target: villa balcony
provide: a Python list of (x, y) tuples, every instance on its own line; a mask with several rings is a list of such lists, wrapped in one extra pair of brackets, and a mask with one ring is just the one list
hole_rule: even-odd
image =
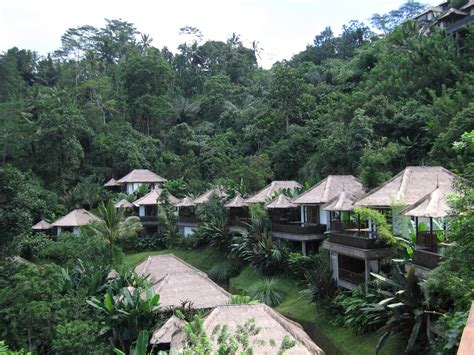
[(310, 234), (324, 234), (326, 230), (326, 225), (314, 224), (306, 224), (302, 225), (300, 222), (290, 223), (284, 223), (272, 222), (272, 232), (279, 232), (293, 234), (307, 235)]
[(194, 216), (179, 216), (178, 219), (178, 224), (185, 225), (196, 225), (198, 222), (197, 218)]
[(140, 216), (140, 220), (142, 223), (143, 224), (149, 224), (147, 225), (154, 224), (158, 224), (158, 218), (155, 214), (155, 216)]
[(276, 222), (272, 222), (271, 227), (271, 231), (273, 236), (277, 238), (287, 239), (288, 240), (303, 241), (320, 240), (325, 238), (326, 225), (312, 224), (301, 224), (301, 222), (287, 223)]
[(447, 24), (446, 30), (449, 32), (455, 32), (473, 23), (474, 23), (474, 15), (470, 15), (463, 18), (448, 25)]
[(377, 239), (371, 237), (371, 232), (367, 231), (361, 231), (353, 232), (345, 231), (339, 232), (329, 231), (328, 242), (334, 243), (361, 249), (371, 249), (386, 248), (387, 246), (381, 241)]

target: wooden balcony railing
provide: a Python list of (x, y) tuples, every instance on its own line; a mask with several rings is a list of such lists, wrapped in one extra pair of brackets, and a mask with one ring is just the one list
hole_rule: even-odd
[(182, 223), (183, 224), (187, 223), (194, 224), (198, 223), (198, 221), (196, 217), (194, 216), (179, 216), (178, 219), (178, 223)]
[(365, 282), (365, 276), (363, 273), (359, 273), (355, 272), (345, 269), (339, 268), (339, 279), (349, 282), (353, 284), (358, 285)]
[(158, 223), (158, 217), (156, 216), (140, 216), (141, 223), (142, 222), (154, 222)]
[(446, 29), (447, 29), (448, 32), (454, 32), (472, 23), (474, 23), (474, 15), (470, 15), (463, 18), (448, 25)]
[(378, 239), (373, 239), (369, 238), (369, 232), (351, 233), (336, 233), (330, 230), (329, 234), (328, 241), (334, 243), (362, 249), (372, 249), (385, 248), (387, 245)]
[(302, 225), (299, 223), (294, 223), (283, 224), (285, 223), (272, 222), (272, 232), (277, 232), (290, 234), (305, 235), (321, 235), (325, 233), (326, 229), (326, 225)]

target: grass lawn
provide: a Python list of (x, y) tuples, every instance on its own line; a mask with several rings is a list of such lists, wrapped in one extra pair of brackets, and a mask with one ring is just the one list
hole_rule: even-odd
[[(302, 324), (315, 341), (326, 350), (327, 354), (373, 354), (380, 334), (356, 334), (348, 328), (331, 325), (328, 319), (332, 316), (323, 310), (318, 310), (314, 304), (310, 304), (308, 298), (300, 293), (302, 288), (292, 279), (285, 277), (279, 277), (282, 291), (285, 295), (282, 303), (275, 308), (284, 315)], [(171, 249), (149, 252), (144, 252), (125, 256), (124, 263), (126, 267), (133, 267), (151, 255), (159, 255), (172, 253), (201, 270), (207, 272), (217, 263), (225, 259), (225, 255), (209, 247), (196, 250)], [(245, 267), (238, 276), (232, 278), (230, 284), (231, 292), (235, 294), (247, 294), (253, 285), (264, 277), (257, 271), (250, 267)], [(384, 348), (384, 354), (398, 354), (403, 352), (403, 348), (393, 337)]]

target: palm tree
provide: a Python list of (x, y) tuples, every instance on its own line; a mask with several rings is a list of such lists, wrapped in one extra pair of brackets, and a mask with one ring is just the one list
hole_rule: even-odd
[(85, 226), (86, 231), (104, 238), (109, 243), (112, 253), (113, 258), (113, 245), (118, 240), (136, 236), (139, 231), (143, 228), (139, 218), (136, 216), (130, 216), (125, 218), (124, 209), (116, 209), (110, 199), (107, 204), (101, 203), (98, 208), (98, 214), (99, 220)]

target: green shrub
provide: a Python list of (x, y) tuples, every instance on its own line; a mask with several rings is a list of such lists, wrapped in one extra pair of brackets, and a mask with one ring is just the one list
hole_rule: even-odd
[(15, 254), (20, 256), (26, 259), (31, 260), (38, 258), (41, 253), (52, 243), (54, 243), (49, 236), (43, 233), (27, 233), (29, 234), (24, 234), (15, 238), (13, 242), (13, 246), (12, 250)]
[(266, 278), (261, 280), (250, 289), (251, 294), (253, 298), (272, 307), (278, 306), (282, 301), (285, 295), (281, 288), (280, 281), (275, 278), (268, 279)]
[[(40, 257), (43, 258), (48, 259), (60, 265), (75, 264), (76, 260), (80, 259), (85, 262), (89, 261), (96, 264), (112, 264), (112, 257), (110, 248), (107, 243), (103, 238), (96, 236), (75, 236), (69, 233), (63, 233), (55, 242), (48, 244), (46, 248), (40, 253)], [(118, 260), (120, 260), (121, 256), (117, 255)]]
[(336, 295), (337, 289), (335, 282), (332, 277), (329, 261), (329, 253), (326, 251), (322, 251), (314, 257), (314, 267), (305, 271), (305, 280), (307, 288), (301, 292), (309, 295), (312, 301), (318, 304), (328, 305), (333, 297)]
[(227, 260), (224, 261), (219, 263), (215, 265), (211, 268), (209, 272), (209, 276), (214, 280), (218, 282), (226, 281), (227, 280), (232, 277), (237, 275), (238, 271), (237, 267), (231, 262)]
[(288, 257), (288, 264), (291, 275), (298, 280), (303, 281), (305, 280), (305, 273), (309, 270), (313, 269), (317, 266), (319, 257), (317, 254), (309, 256), (305, 256), (300, 253), (290, 253)]

